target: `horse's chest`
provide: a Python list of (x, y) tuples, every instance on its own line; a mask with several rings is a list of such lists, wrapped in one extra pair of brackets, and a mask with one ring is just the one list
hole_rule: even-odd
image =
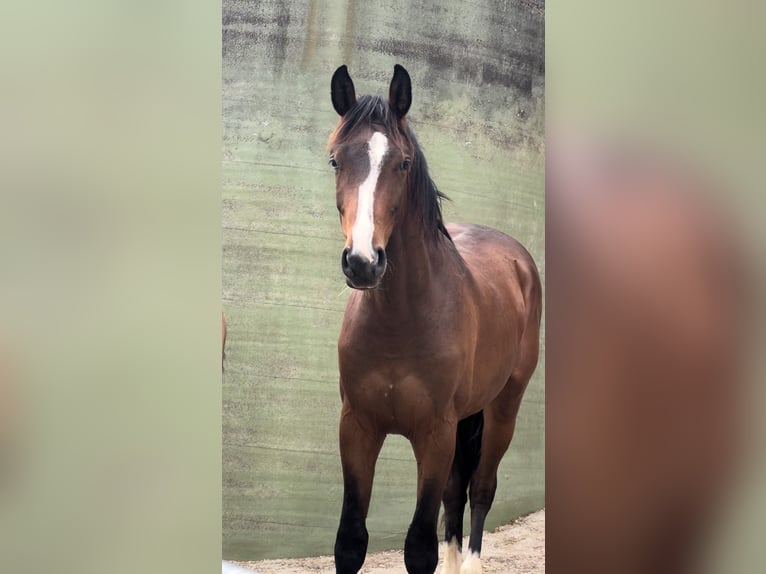
[(461, 365), (466, 361), (460, 354), (430, 345), (424, 340), (419, 344), (409, 343), (375, 347), (350, 346), (340, 349), (340, 363), (341, 387), (344, 397), (356, 411), (365, 411), (380, 424), (396, 432), (406, 433), (406, 428), (411, 422), (443, 412), (451, 402), (457, 383), (461, 378)]
[(339, 345), (339, 356), (341, 375), (347, 374), (355, 378), (397, 380), (409, 377), (429, 378), (439, 375), (442, 371), (456, 368), (465, 358), (464, 348), (458, 345), (447, 343), (436, 337), (429, 337), (421, 334), (416, 336), (404, 329), (397, 337), (379, 337), (369, 336), (362, 342), (349, 341)]
[(356, 379), (343, 381), (344, 399), (353, 409), (384, 432), (401, 434), (408, 437), (421, 421), (439, 418), (449, 407), (451, 394), (434, 392), (435, 388), (428, 379), (413, 371), (398, 373), (387, 373), (378, 371)]

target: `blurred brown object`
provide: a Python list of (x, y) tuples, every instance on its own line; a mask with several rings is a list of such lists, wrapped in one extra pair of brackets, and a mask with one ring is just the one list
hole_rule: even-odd
[(227, 333), (227, 326), (225, 314), (222, 310), (222, 371), (224, 370), (225, 350), (226, 339)]
[(698, 571), (696, 561), (728, 490), (740, 449), (747, 301), (746, 260), (733, 236), (732, 226), (696, 179), (673, 165), (636, 153), (575, 146), (555, 146), (548, 147), (546, 185), (546, 344), (546, 571), (550, 573), (675, 574)]

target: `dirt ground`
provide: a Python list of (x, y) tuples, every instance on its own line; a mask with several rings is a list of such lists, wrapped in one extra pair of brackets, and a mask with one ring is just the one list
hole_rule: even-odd
[[(520, 518), (510, 525), (501, 526), (493, 532), (484, 534), (482, 552), (483, 573), (512, 574), (543, 574), (545, 569), (545, 509)], [(254, 562), (234, 562), (237, 566), (263, 574), (334, 574), (334, 565), (332, 556), (323, 556), (301, 559), (269, 560)], [(360, 574), (406, 574), (402, 551), (386, 551), (368, 555)], [(439, 550), (440, 562), (446, 546), (442, 543)]]

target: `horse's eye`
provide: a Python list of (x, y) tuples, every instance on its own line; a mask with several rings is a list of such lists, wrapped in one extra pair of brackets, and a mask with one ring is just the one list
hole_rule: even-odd
[(330, 158), (328, 163), (334, 170), (338, 170), (339, 169), (339, 165), (335, 158)]
[(409, 158), (405, 158), (400, 165), (400, 170), (405, 171), (410, 168), (411, 163), (411, 159)]

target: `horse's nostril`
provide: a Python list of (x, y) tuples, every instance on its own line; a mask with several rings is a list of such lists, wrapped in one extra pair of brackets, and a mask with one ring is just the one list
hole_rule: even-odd
[(379, 246), (376, 250), (376, 259), (375, 263), (376, 267), (380, 269), (384, 267), (386, 263), (386, 254), (384, 249)]
[(343, 249), (342, 254), (341, 262), (342, 268), (345, 272), (349, 267), (349, 263), (348, 258), (349, 250), (347, 247)]

